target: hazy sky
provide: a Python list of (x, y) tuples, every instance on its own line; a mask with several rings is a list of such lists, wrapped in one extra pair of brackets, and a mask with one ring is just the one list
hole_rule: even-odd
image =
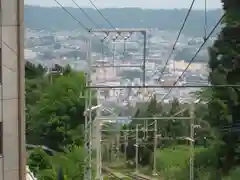
[[(191, 4), (192, 0), (92, 0), (98, 8), (115, 7), (137, 7), (144, 8), (163, 9), (184, 8), (189, 8), (190, 4)], [(25, 0), (25, 4), (33, 5), (48, 6), (58, 6), (56, 2), (53, 0)], [(213, 9), (222, 7), (221, 6), (221, 0), (207, 0), (207, 5), (209, 9)], [(80, 6), (85, 7), (92, 7), (88, 0), (75, 0)], [(197, 9), (203, 9), (205, 0), (196, 0), (194, 8)], [(73, 0), (58, 0), (62, 5), (75, 7), (72, 1)]]

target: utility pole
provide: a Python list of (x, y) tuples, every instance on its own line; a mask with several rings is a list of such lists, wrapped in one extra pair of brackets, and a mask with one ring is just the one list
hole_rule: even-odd
[(125, 61), (125, 57), (126, 45), (126, 38), (124, 38), (123, 51), (123, 57)]
[(111, 154), (110, 155), (111, 159), (111, 163), (113, 160), (113, 156), (114, 158), (113, 154), (114, 150), (114, 140), (112, 138), (111, 145)]
[(126, 162), (127, 160), (127, 153), (128, 139), (127, 132), (124, 132), (124, 158)]
[[(92, 79), (92, 73), (95, 73), (96, 68), (99, 68), (104, 69), (110, 66), (114, 68), (114, 72), (116, 67), (132, 67), (132, 65), (124, 65), (126, 64), (115, 65), (114, 61), (113, 64), (105, 64), (101, 66), (92, 64), (91, 51), (91, 40), (92, 38), (90, 36), (88, 43), (88, 47), (87, 58), (86, 58), (88, 65), (87, 71), (86, 87), (86, 91), (85, 95), (88, 94), (88, 101), (86, 104), (86, 108), (85, 106), (87, 112), (87, 116), (85, 120), (85, 138), (84, 142), (85, 142), (86, 155), (84, 160), (86, 164), (85, 166), (84, 173), (84, 180), (90, 180), (95, 179), (92, 174), (92, 141), (93, 143), (92, 135), (93, 131), (92, 122), (93, 122), (92, 117), (92, 112), (87, 110), (92, 108), (92, 92), (92, 88), (96, 89), (100, 89), (103, 87), (96, 88), (96, 86), (100, 86), (97, 84), (100, 83)], [(142, 68), (143, 72), (143, 80), (142, 86), (146, 86), (145, 82), (146, 74), (145, 76), (146, 62), (146, 41), (147, 29), (117, 29), (113, 28), (115, 29), (100, 29), (96, 30), (92, 29), (91, 32), (94, 33), (102, 33), (106, 36), (104, 39), (108, 37), (108, 35), (112, 33), (117, 34), (117, 36), (115, 37), (121, 38), (124, 34), (125, 33), (140, 33), (144, 36), (143, 59), (143, 63), (141, 63), (137, 65), (134, 66)], [(97, 155), (98, 162), (100, 163), (101, 159), (101, 144), (97, 143), (98, 152)], [(113, 143), (114, 139), (111, 139), (112, 146), (111, 157), (113, 157), (114, 149)], [(98, 179), (100, 174), (101, 176), (101, 170), (100, 166), (97, 171), (97, 177)], [(114, 88), (114, 86), (105, 86), (104, 89), (110, 88), (111, 89), (120, 89), (118, 88)], [(123, 84), (120, 88), (126, 88)], [(113, 59), (115, 59), (115, 53), (114, 51)], [(98, 116), (96, 119), (99, 120)], [(138, 146), (137, 148), (136, 146), (137, 150), (138, 152)], [(139, 86), (135, 86), (136, 88)], [(103, 48), (102, 51), (103, 53)], [(102, 164), (98, 165), (99, 166)]]
[(139, 124), (137, 124), (136, 127), (136, 145), (135, 143), (136, 150), (135, 157), (136, 169), (135, 170), (137, 174), (138, 172), (138, 158), (139, 154), (138, 156), (139, 152), (138, 154), (139, 142), (139, 137), (138, 132), (139, 134), (138, 130), (139, 132)]
[[(119, 161), (119, 153), (120, 139), (120, 134), (118, 134), (117, 137), (117, 144), (116, 142), (117, 146), (116, 144), (117, 156), (117, 161)], [(119, 133), (120, 133), (120, 132), (119, 131)]]
[(144, 139), (148, 140), (148, 120), (146, 120), (145, 124), (146, 122), (146, 138)]
[(190, 167), (189, 167), (190, 169), (189, 180), (194, 180), (194, 137), (195, 131), (194, 133), (195, 126), (194, 117), (195, 119), (194, 114), (194, 103), (191, 107), (190, 114), (191, 119), (190, 120), (190, 139), (191, 137), (190, 144), (190, 164), (189, 162)]
[(156, 168), (156, 163), (157, 149), (158, 138), (157, 137), (157, 121), (155, 118), (154, 123), (154, 156), (153, 171), (153, 175), (157, 175)]
[(104, 39), (99, 40), (101, 41), (101, 57), (103, 61), (104, 59)]
[[(96, 130), (97, 134), (96, 139), (96, 167), (97, 165), (96, 170), (96, 180), (100, 180), (101, 178), (101, 167), (102, 169), (101, 164), (101, 125), (100, 121), (98, 122), (96, 122)], [(98, 121), (97, 119), (96, 121)]]
[[(84, 139), (86, 155), (85, 159), (84, 176), (84, 180), (88, 180), (92, 179), (92, 112), (90, 111), (89, 110), (85, 116), (85, 134)], [(87, 42), (87, 49), (88, 49), (87, 53), (88, 67), (89, 67), (88, 72), (87, 72), (85, 77), (86, 79), (86, 86), (91, 86), (91, 70), (92, 72), (91, 66), (92, 68), (91, 59), (91, 40), (90, 40), (88, 41)], [(85, 92), (85, 110), (91, 108), (92, 104), (92, 90), (90, 89), (86, 89)]]
[(52, 68), (50, 68), (50, 73), (49, 71), (50, 75), (49, 79), (50, 77), (50, 84), (54, 83), (53, 82), (52, 72)]
[(106, 161), (109, 162), (109, 142), (107, 142), (106, 145), (106, 155), (105, 158), (106, 156)]
[(113, 55), (113, 64), (115, 67), (115, 59), (116, 47), (115, 43), (116, 39), (113, 39), (112, 49)]
[[(95, 125), (96, 123), (96, 134), (97, 132), (96, 139), (96, 163), (97, 169), (96, 176), (96, 180), (100, 180), (102, 175), (102, 167), (101, 160), (102, 162), (101, 155), (101, 132), (102, 134), (101, 130), (102, 120), (100, 120), (96, 118), (95, 121), (96, 121)], [(101, 110), (99, 107), (96, 111), (96, 117), (100, 117), (101, 115)], [(97, 89), (97, 104), (100, 104), (99, 100), (100, 94), (99, 89)]]
[(146, 120), (144, 120), (144, 132), (143, 130), (144, 134), (144, 140), (146, 140), (147, 129)]

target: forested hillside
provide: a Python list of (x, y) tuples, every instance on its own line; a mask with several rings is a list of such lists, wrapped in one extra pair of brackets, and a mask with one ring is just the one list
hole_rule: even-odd
[[(179, 30), (183, 20), (187, 12), (187, 9), (177, 10), (178, 9), (169, 10), (165, 10), (161, 9), (157, 10), (134, 8), (108, 8), (106, 9), (101, 9), (102, 12), (109, 20), (115, 27), (122, 28), (158, 28), (162, 30)], [(80, 27), (72, 17), (66, 13), (63, 9), (56, 7), (48, 8), (44, 7), (30, 6), (25, 6), (25, 26), (29, 28), (36, 29), (43, 29), (62, 30), (79, 28)], [(185, 28), (185, 33), (192, 35), (202, 35), (203, 31), (204, 17), (204, 10), (196, 10), (192, 11)], [(77, 8), (67, 8), (67, 10), (86, 26), (90, 28), (95, 28), (83, 13)], [(96, 10), (88, 8), (85, 9), (85, 12), (89, 14), (95, 22), (97, 22), (101, 27), (106, 28), (110, 28), (106, 21), (102, 18)], [(209, 29), (213, 27), (218, 20), (222, 13), (222, 10), (211, 10), (207, 12)]]

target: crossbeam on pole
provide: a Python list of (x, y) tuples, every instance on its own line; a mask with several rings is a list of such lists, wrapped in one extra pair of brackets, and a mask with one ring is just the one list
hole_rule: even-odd
[[(158, 140), (182, 140), (193, 141), (195, 140), (190, 137), (174, 137), (176, 138), (170, 137), (158, 137)], [(119, 141), (122, 143), (123, 142), (127, 142), (131, 140), (135, 139), (135, 135), (134, 137), (133, 135), (131, 139), (127, 141), (123, 140)], [(101, 142), (107, 142), (110, 140), (106, 139), (102, 139)], [(139, 140), (139, 144), (141, 143), (145, 143), (140, 141)], [(147, 144), (150, 143), (152, 142), (147, 142)]]
[(119, 33), (127, 32), (128, 33), (140, 32), (143, 33), (141, 32), (146, 33), (147, 31), (147, 29), (143, 28), (138, 28), (134, 29), (136, 28), (125, 29), (121, 29), (115, 28), (117, 29), (94, 29), (90, 31), (94, 33), (100, 32), (103, 33), (103, 32), (108, 33), (114, 32)]
[(105, 66), (98, 65), (94, 65), (91, 67), (96, 68), (114, 68), (112, 67), (117, 68), (130, 68), (132, 67), (135, 68), (133, 67), (137, 68), (141, 68), (144, 66), (141, 64), (135, 64), (137, 65), (133, 64), (134, 65), (129, 64), (123, 65), (125, 64), (121, 65), (103, 65)]
[[(134, 132), (137, 130), (133, 129), (135, 130), (103, 130), (100, 132), (120, 132), (118, 131), (123, 132)], [(154, 131), (156, 130), (153, 129), (147, 129), (149, 130), (143, 129), (139, 129), (139, 131), (151, 131), (149, 132)]]
[(126, 85), (127, 86), (119, 85), (115, 85), (111, 86), (107, 85), (94, 85), (90, 86), (87, 86), (87, 88), (99, 88), (97, 89), (105, 88), (103, 89), (110, 88), (119, 88), (123, 89), (124, 88), (132, 88), (130, 89), (139, 88), (207, 88), (211, 87), (220, 88), (224, 88), (231, 87), (240, 88), (240, 85), (172, 85), (168, 86), (164, 85), (165, 86), (157, 85), (133, 85), (135, 86), (129, 85), (130, 86)]
[(114, 117), (106, 116), (108, 117), (98, 117), (95, 119), (100, 120), (116, 120), (114, 121), (120, 120), (118, 121), (125, 120), (189, 120), (192, 118), (190, 117), (116, 117), (112, 116)]

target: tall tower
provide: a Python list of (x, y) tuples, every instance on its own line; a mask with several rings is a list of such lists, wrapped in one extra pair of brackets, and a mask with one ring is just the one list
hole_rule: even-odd
[(24, 0), (0, 0), (0, 40), (0, 81), (0, 151), (0, 180), (26, 180), (25, 169), (26, 169), (25, 162), (26, 157), (25, 154), (25, 129), (24, 98), (24, 59), (24, 19)]

